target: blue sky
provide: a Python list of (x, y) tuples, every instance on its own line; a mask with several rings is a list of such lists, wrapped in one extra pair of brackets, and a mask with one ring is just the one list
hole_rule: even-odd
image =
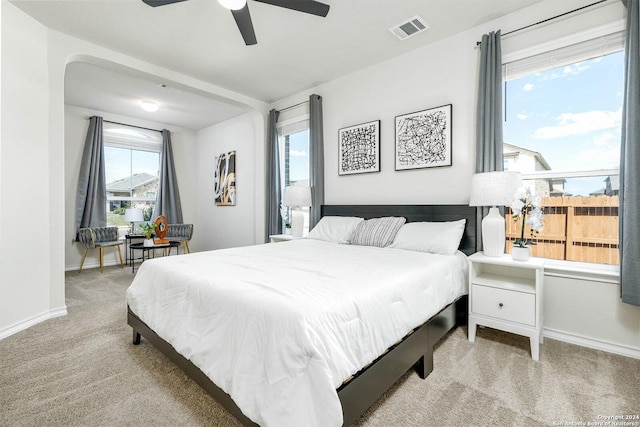
[(290, 180), (294, 181), (299, 180), (305, 180), (309, 178), (309, 130), (305, 130), (290, 135), (289, 141), (290, 143)]
[[(553, 170), (576, 170), (618, 168), (619, 161), (621, 106), (623, 97), (623, 53), (619, 52), (595, 59), (553, 69), (508, 81), (505, 88), (506, 106), (504, 129), (504, 141), (542, 154)], [(570, 179), (565, 188), (568, 192), (585, 195), (602, 187), (602, 178)]]
[(156, 152), (139, 151), (135, 150), (105, 146), (105, 162), (106, 168), (105, 175), (106, 183), (108, 184), (117, 180), (130, 177), (132, 173), (148, 173), (151, 175), (157, 176), (159, 172), (159, 161), (160, 153)]

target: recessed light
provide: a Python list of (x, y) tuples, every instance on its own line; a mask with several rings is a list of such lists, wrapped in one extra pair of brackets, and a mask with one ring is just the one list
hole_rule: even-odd
[(158, 104), (154, 102), (150, 101), (142, 101), (141, 100), (140, 105), (142, 109), (148, 112), (154, 112), (158, 110), (159, 108)]

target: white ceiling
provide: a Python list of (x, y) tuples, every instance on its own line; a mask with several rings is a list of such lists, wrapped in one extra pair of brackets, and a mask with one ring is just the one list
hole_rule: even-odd
[[(258, 42), (256, 46), (245, 46), (231, 13), (213, 0), (191, 0), (157, 8), (149, 7), (140, 0), (10, 0), (13, 4), (49, 28), (68, 34), (259, 100), (269, 103), (409, 51), (541, 1), (537, 0), (324, 0), (331, 8), (327, 17), (323, 18), (248, 0)], [(69, 103), (86, 106), (89, 99), (102, 100), (110, 112), (119, 103), (131, 102), (133, 92), (138, 98), (153, 97), (165, 104), (177, 103), (170, 123), (198, 129), (205, 121), (208, 125), (238, 114), (237, 106), (226, 112), (217, 99), (187, 94), (185, 87), (179, 97), (173, 90), (158, 91), (158, 82), (152, 78), (149, 84), (143, 82), (149, 76), (125, 76), (122, 71), (102, 70), (95, 66), (71, 64), (65, 90)], [(401, 42), (387, 29), (419, 14), (432, 29)], [(208, 112), (192, 122), (187, 117), (204, 108)], [(126, 88), (128, 97), (121, 100), (122, 88)], [(95, 88), (96, 81), (101, 81), (102, 88)], [(157, 112), (152, 120), (160, 121)], [(175, 118), (179, 114), (186, 118)]]
[[(245, 109), (239, 106), (210, 97), (205, 94), (198, 94), (192, 89), (178, 87), (159, 78), (137, 75), (131, 70), (124, 69), (113, 70), (100, 67), (92, 64), (75, 62), (68, 65), (65, 74), (65, 103), (78, 106), (156, 122), (198, 130), (244, 113)], [(139, 106), (142, 100), (153, 101), (160, 107), (157, 112), (146, 112)]]

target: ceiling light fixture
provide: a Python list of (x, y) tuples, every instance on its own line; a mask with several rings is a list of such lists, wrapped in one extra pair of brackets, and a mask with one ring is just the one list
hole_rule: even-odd
[(158, 104), (154, 102), (150, 101), (142, 101), (141, 100), (140, 105), (142, 109), (148, 112), (156, 112), (159, 108)]
[(224, 7), (231, 10), (239, 10), (243, 8), (246, 4), (246, 0), (218, 0), (219, 3)]

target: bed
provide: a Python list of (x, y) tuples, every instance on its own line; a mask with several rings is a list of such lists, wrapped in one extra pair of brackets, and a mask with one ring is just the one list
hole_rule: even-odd
[[(460, 277), (466, 278), (464, 254), (475, 253), (475, 209), (467, 206), (384, 205), (328, 206), (322, 208), (322, 216), (374, 218), (390, 216), (403, 217), (409, 222), (467, 220), (458, 254), (454, 256), (420, 254), (409, 251), (333, 244), (312, 239), (173, 257), (145, 263), (127, 293), (128, 323), (133, 327), (133, 344), (139, 344), (141, 335), (164, 353), (245, 425), (299, 425), (302, 418), (306, 425), (349, 425), (359, 418), (375, 400), (413, 365), (423, 379), (433, 370), (432, 347), (450, 330), (466, 318), (466, 290), (460, 287)], [(424, 268), (443, 269), (446, 263), (453, 263), (441, 280), (454, 285), (417, 288), (426, 281)], [(410, 266), (422, 264), (426, 266), (415, 270)]]

